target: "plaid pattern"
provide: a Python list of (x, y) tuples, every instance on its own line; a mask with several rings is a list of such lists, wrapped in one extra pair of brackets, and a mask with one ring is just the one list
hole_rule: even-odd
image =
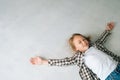
[[(67, 57), (63, 59), (49, 59), (48, 62), (51, 66), (63, 66), (70, 65), (77, 64), (78, 60), (77, 60), (79, 56), (82, 56), (77, 53), (73, 56), (68, 58), (69, 57)], [(80, 60), (80, 59), (79, 58), (79, 60)]]
[[(78, 65), (80, 69), (79, 73), (81, 77), (82, 80), (100, 80), (95, 73), (91, 72), (93, 71), (91, 70), (86, 66), (82, 57), (85, 56), (79, 52), (78, 52), (73, 55), (74, 56), (67, 58), (69, 57), (67, 57), (63, 59), (49, 59), (48, 61), (49, 65), (54, 66), (63, 66), (74, 65)], [(116, 55), (103, 46), (103, 45), (105, 42), (107, 38), (110, 33), (110, 31), (105, 30), (97, 40), (92, 44), (91, 45), (91, 46), (95, 47), (104, 52), (112, 57), (114, 58), (112, 59), (114, 59), (119, 62), (120, 62), (120, 57)]]

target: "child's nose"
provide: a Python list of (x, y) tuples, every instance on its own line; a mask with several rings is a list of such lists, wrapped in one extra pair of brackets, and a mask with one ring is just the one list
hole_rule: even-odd
[(85, 41), (82, 41), (82, 44), (85, 45), (86, 44)]
[(84, 40), (83, 42), (82, 40), (82, 44), (85, 44)]

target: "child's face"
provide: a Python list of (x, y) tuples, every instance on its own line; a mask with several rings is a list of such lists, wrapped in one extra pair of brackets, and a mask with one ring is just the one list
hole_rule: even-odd
[(73, 40), (73, 44), (75, 45), (76, 50), (77, 52), (77, 50), (81, 52), (85, 52), (89, 47), (89, 42), (87, 41), (88, 40), (81, 36), (75, 36)]

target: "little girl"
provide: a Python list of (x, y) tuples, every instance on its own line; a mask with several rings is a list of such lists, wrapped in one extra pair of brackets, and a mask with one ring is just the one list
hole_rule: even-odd
[(100, 37), (93, 43), (90, 41), (89, 37), (86, 37), (82, 35), (77, 33), (72, 35), (72, 36), (69, 40), (69, 42), (72, 48), (75, 52), (75, 54), (71, 57), (67, 57), (63, 59), (44, 59), (40, 57), (34, 57), (30, 59), (31, 63), (34, 65), (43, 64), (47, 64), (53, 66), (57, 66), (74, 65), (72, 64), (79, 66), (80, 70), (79, 71), (80, 76), (82, 80), (120, 80), (120, 66), (119, 61), (120, 63), (120, 57), (114, 54), (103, 46), (104, 43), (108, 36), (109, 36), (110, 32), (114, 27), (114, 23), (113, 22), (109, 22), (111, 23), (108, 23), (106, 29)]

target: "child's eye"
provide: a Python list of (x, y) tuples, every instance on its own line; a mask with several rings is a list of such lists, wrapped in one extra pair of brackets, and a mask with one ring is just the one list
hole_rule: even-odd
[(83, 39), (84, 42), (86, 39)]
[(79, 41), (79, 45), (81, 42), (82, 41)]

